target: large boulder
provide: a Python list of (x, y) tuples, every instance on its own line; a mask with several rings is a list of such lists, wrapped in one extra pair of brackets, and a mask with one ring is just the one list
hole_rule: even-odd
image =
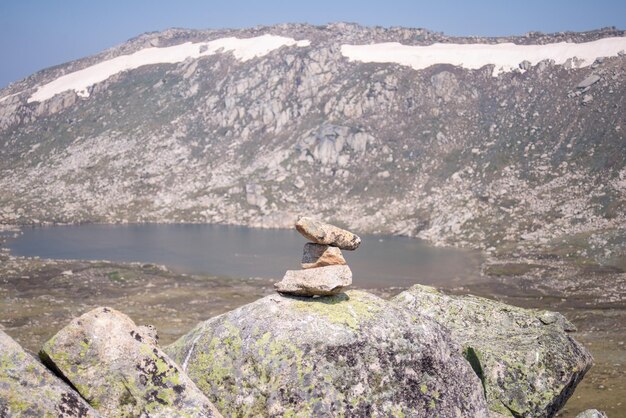
[(82, 399), (80, 395), (52, 373), (7, 335), (0, 330), (0, 417), (42, 417), (46, 416), (67, 418), (72, 417), (99, 417), (98, 413), (94, 410)]
[(373, 295), (359, 291), (350, 291), (344, 294), (314, 298), (291, 297), (275, 294), (206, 321), (165, 349), (170, 356), (181, 364), (194, 382), (226, 416), (407, 416), (485, 417), (488, 412), (481, 383), (444, 328), (431, 319), (409, 313)]
[(392, 299), (394, 305), (406, 308), (412, 315), (428, 315), (449, 329), (454, 340), (459, 343), (465, 356), (481, 379), (490, 409), (505, 416), (524, 417), (549, 417), (554, 415), (565, 403), (591, 366), (593, 360), (589, 352), (568, 334), (576, 329), (566, 318), (555, 312), (530, 310), (511, 306), (500, 302), (473, 296), (454, 296), (446, 295), (431, 287), (416, 285)]
[(40, 353), (42, 360), (69, 381), (92, 406), (105, 416), (169, 417), (174, 416), (199, 417), (222, 417), (188, 377), (155, 343), (154, 337), (148, 328), (136, 326), (130, 318), (120, 312), (105, 307), (95, 309), (74, 320), (46, 343)]

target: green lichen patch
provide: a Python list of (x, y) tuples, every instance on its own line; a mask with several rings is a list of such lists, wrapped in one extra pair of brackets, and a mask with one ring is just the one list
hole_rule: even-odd
[(421, 318), (422, 328), (417, 332), (409, 316), (381, 299), (364, 292), (353, 291), (340, 295), (310, 299), (273, 295), (207, 321), (166, 349), (177, 361), (185, 363), (188, 374), (205, 394), (226, 416), (458, 416), (457, 410), (466, 416), (486, 416), (486, 404), (480, 383), (465, 360), (451, 349), (441, 327), (427, 318)]
[(327, 319), (332, 323), (345, 325), (355, 330), (359, 328), (361, 324), (372, 318), (374, 315), (382, 309), (379, 299), (369, 294), (359, 291), (349, 291), (349, 292), (336, 295), (304, 300), (299, 300), (294, 303), (294, 308), (302, 312), (320, 315)]
[(44, 345), (41, 355), (42, 359), (70, 382), (91, 405), (105, 416), (210, 416), (219, 416), (214, 407), (175, 363), (149, 339), (143, 337), (139, 328), (126, 316), (110, 308), (98, 308), (74, 320)]
[(97, 415), (83, 399), (62, 381), (28, 354), (14, 341), (0, 330), (0, 416), (75, 417), (90, 417)]
[(559, 410), (592, 364), (592, 359), (588, 351), (567, 334), (576, 329), (561, 314), (554, 312), (527, 310), (491, 300), (472, 296), (450, 296), (425, 286), (417, 285), (396, 297), (392, 302), (403, 307), (413, 314), (427, 314), (450, 330), (452, 338), (459, 344), (465, 358), (481, 381), (491, 410), (507, 416), (551, 416)]

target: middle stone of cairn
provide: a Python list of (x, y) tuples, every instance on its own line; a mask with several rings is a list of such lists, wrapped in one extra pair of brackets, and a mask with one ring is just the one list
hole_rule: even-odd
[(354, 250), (360, 245), (360, 239), (357, 235), (329, 224), (306, 217), (300, 217), (294, 226), (304, 237), (314, 242), (305, 243), (302, 261), (302, 270), (288, 270), (282, 280), (274, 285), (276, 290), (280, 293), (302, 296), (312, 296), (333, 295), (343, 291), (352, 284), (352, 273), (341, 253), (341, 249)]

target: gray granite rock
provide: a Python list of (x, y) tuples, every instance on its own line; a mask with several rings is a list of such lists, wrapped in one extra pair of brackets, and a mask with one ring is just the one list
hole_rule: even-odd
[(583, 89), (589, 87), (599, 81), (601, 77), (595, 73), (590, 75), (581, 81), (576, 87), (579, 89)]
[(177, 364), (154, 344), (154, 335), (143, 334), (146, 329), (137, 327), (129, 317), (113, 309), (104, 307), (95, 309), (75, 319), (45, 344), (39, 355), (45, 363), (56, 370), (75, 387), (86, 400), (104, 416), (170, 417), (175, 416), (198, 417), (222, 417), (219, 413)]
[(596, 409), (589, 409), (582, 412), (575, 417), (578, 418), (608, 418), (606, 414), (603, 412), (599, 411)]
[(295, 224), (297, 230), (305, 237), (315, 243), (328, 245), (338, 247), (347, 250), (356, 250), (361, 243), (361, 239), (356, 235), (350, 232), (329, 224), (307, 217), (300, 217)]
[(429, 316), (450, 330), (452, 338), (462, 346), (463, 353), (481, 379), (490, 409), (505, 416), (522, 417), (551, 417), (563, 406), (592, 364), (593, 359), (588, 351), (571, 337), (568, 331), (575, 329), (573, 325), (559, 313), (524, 309), (487, 299), (473, 296), (454, 296), (446, 295), (431, 287), (416, 285), (392, 299), (393, 304), (406, 308), (412, 314)]
[(288, 270), (282, 280), (274, 285), (276, 290), (281, 293), (303, 296), (332, 295), (340, 293), (352, 284), (352, 273), (350, 269), (347, 265), (335, 265), (310, 269), (298, 270)]
[(359, 291), (350, 291), (340, 295), (310, 299), (274, 294), (202, 323), (164, 350), (179, 362), (202, 391), (215, 403), (225, 416), (372, 417), (485, 417), (489, 414), (480, 381), (449, 336), (448, 331), (434, 321), (419, 314), (412, 314), (373, 295)]
[(46, 368), (6, 334), (0, 330), (0, 417), (59, 417), (63, 418), (76, 417), (96, 417), (100, 416), (79, 394)]
[(340, 249), (338, 247), (334, 247), (327, 245), (311, 243), (306, 243), (303, 250), (302, 265), (301, 263), (303, 269), (315, 268), (333, 265), (346, 265), (346, 261), (343, 256)]

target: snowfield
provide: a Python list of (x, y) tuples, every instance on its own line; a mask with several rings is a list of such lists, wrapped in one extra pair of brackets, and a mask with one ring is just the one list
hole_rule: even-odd
[(245, 61), (268, 54), (270, 52), (283, 46), (308, 47), (311, 41), (305, 40), (297, 41), (291, 38), (271, 35), (264, 35), (258, 37), (241, 39), (233, 37), (223, 38), (208, 42), (196, 43), (189, 42), (174, 46), (161, 48), (155, 47), (143, 49), (129, 55), (119, 56), (72, 73), (67, 74), (39, 87), (35, 93), (29, 98), (28, 102), (40, 102), (51, 98), (55, 95), (68, 90), (75, 90), (80, 97), (89, 97), (88, 87), (103, 81), (120, 72), (135, 69), (146, 65), (181, 62), (188, 58), (197, 58), (222, 52), (231, 52), (239, 61)]
[(527, 60), (533, 65), (543, 60), (549, 59), (554, 60), (556, 64), (563, 64), (569, 59), (578, 58), (577, 68), (591, 65), (596, 58), (615, 56), (626, 50), (626, 37), (613, 37), (585, 43), (568, 43), (564, 42), (542, 45), (519, 45), (511, 43), (493, 44), (449, 44), (437, 43), (426, 46), (417, 46), (403, 45), (399, 43), (382, 43), (367, 45), (341, 45), (342, 55), (352, 61), (382, 63), (395, 63), (419, 70), (438, 64), (449, 64), (469, 69), (478, 69), (486, 65), (494, 64), (493, 76), (518, 69), (521, 62)]
[[(615, 56), (626, 50), (626, 37), (612, 37), (584, 43), (568, 43), (564, 42), (542, 45), (519, 45), (511, 43), (491, 44), (457, 44), (437, 43), (426, 46), (416, 46), (404, 45), (396, 42), (365, 45), (341, 45), (341, 54), (352, 61), (382, 63), (395, 63), (419, 70), (438, 64), (449, 64), (469, 69), (478, 69), (486, 65), (494, 65), (493, 76), (519, 69), (519, 64), (523, 61), (527, 61), (534, 65), (549, 58), (557, 64), (564, 64), (567, 60), (576, 58), (572, 64), (576, 67), (590, 66), (596, 58)], [(39, 102), (47, 100), (64, 91), (73, 90), (81, 97), (89, 97), (89, 87), (123, 71), (131, 70), (146, 65), (181, 62), (189, 58), (197, 58), (214, 54), (232, 52), (235, 58), (241, 61), (245, 61), (262, 56), (283, 46), (308, 47), (311, 41), (305, 40), (297, 41), (292, 38), (266, 34), (262, 36), (250, 38), (240, 38), (232, 37), (217, 39), (209, 42), (193, 43), (189, 42), (174, 46), (160, 48), (156, 47), (146, 48), (129, 55), (119, 56), (72, 73), (67, 74), (39, 87), (29, 98), (28, 102)], [(12, 96), (8, 96), (1, 98), (2, 102)]]

